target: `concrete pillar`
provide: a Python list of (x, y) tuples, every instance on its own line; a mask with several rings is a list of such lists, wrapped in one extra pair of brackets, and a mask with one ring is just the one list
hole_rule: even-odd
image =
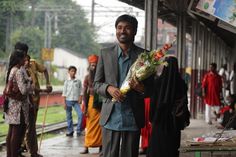
[(215, 61), (217, 65), (217, 68), (219, 68), (219, 64), (218, 51), (218, 40), (216, 35), (215, 44)]
[(205, 70), (207, 66), (208, 62), (207, 60), (208, 60), (207, 56), (208, 58), (208, 33), (209, 33), (206, 27), (204, 27), (204, 44), (203, 59), (203, 75), (205, 72)]
[(195, 69), (197, 68), (197, 62), (196, 64), (197, 58), (197, 21), (194, 21), (193, 19), (192, 24), (192, 35), (191, 33), (192, 39), (192, 68)]
[(200, 52), (199, 56), (200, 60), (199, 61), (199, 69), (202, 70), (203, 68), (204, 56), (203, 58), (204, 54), (204, 44), (205, 40), (204, 35), (204, 26), (202, 25), (200, 25), (199, 32), (199, 38), (198, 42), (199, 46), (199, 54)]
[(216, 44), (216, 61), (218, 69), (221, 67), (221, 62), (220, 59), (221, 61), (220, 54), (220, 42), (219, 37), (217, 37)]
[(236, 61), (236, 41), (234, 42), (234, 46), (231, 50), (228, 46), (227, 49), (229, 56), (230, 54), (229, 60), (233, 66), (234, 61), (235, 63)]
[(211, 46), (212, 52), (212, 62), (216, 62), (216, 50), (215, 52), (216, 46), (215, 48), (216, 44), (216, 41), (215, 43), (216, 39), (216, 35), (214, 34), (213, 33), (212, 40), (212, 48)]
[(145, 0), (145, 49), (150, 50), (156, 49), (157, 47), (157, 35), (158, 25), (157, 27), (158, 21), (158, 16), (157, 18), (158, 10), (158, 1), (156, 0)]
[(212, 61), (212, 33), (210, 30), (209, 35), (209, 42), (210, 46), (209, 51), (209, 56), (208, 61), (209, 59), (209, 64), (207, 66), (207, 71), (209, 66), (209, 65)]
[[(198, 28), (199, 29), (198, 46), (198, 68), (197, 79), (197, 83), (201, 83), (202, 81), (203, 74), (204, 56), (204, 43), (205, 41), (204, 34), (205, 36), (204, 27), (201, 23)], [(204, 109), (203, 106), (202, 99), (198, 97), (197, 102), (197, 108), (198, 118), (200, 118), (199, 115), (203, 113)]]
[(177, 14), (177, 57), (179, 61), (179, 68), (182, 69), (186, 67), (186, 16), (185, 14), (181, 12), (178, 16)]
[(206, 70), (208, 70), (208, 67), (211, 62), (211, 34), (210, 30), (207, 30), (207, 55), (206, 59), (207, 57), (207, 62), (204, 68)]
[(192, 66), (191, 75), (191, 90), (190, 97), (191, 95), (190, 104), (190, 110), (192, 118), (197, 118), (197, 114), (196, 116), (197, 110), (197, 96), (195, 94), (195, 90), (197, 83), (197, 60), (198, 62), (197, 55), (197, 45), (198, 27), (198, 22), (194, 20), (192, 20), (192, 30), (191, 34), (192, 38), (192, 62), (191, 68)]
[(224, 56), (226, 55), (224, 53), (223, 55), (222, 48), (222, 40), (218, 38), (218, 58), (219, 66), (220, 66), (225, 63), (226, 63), (225, 60)]
[(224, 42), (222, 48), (222, 49), (224, 56), (226, 64), (227, 63), (229, 63), (229, 67), (231, 64), (230, 59), (232, 56), (231, 57), (228, 50), (227, 52), (227, 46)]

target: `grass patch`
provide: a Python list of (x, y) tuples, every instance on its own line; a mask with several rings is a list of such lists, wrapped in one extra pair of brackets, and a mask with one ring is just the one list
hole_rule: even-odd
[[(47, 111), (45, 124), (48, 125), (46, 124), (51, 124), (61, 122), (66, 120), (65, 111), (63, 108), (63, 106), (57, 105), (55, 106), (48, 107), (48, 110)], [(43, 119), (46, 108), (40, 108), (38, 112), (37, 123), (37, 124), (41, 124), (43, 123)]]
[[(1, 112), (0, 110), (0, 135), (4, 135), (7, 134), (8, 128), (8, 124), (4, 123), (3, 114), (2, 110)], [(5, 140), (7, 138), (5, 137), (0, 137), (0, 142)]]
[[(63, 107), (62, 105), (54, 105), (56, 106), (52, 106), (48, 107), (47, 113), (46, 116), (46, 125), (51, 124), (58, 123), (64, 121), (66, 121), (66, 112)], [(8, 130), (8, 124), (2, 122), (5, 120), (2, 117), (3, 113), (4, 112), (0, 111), (0, 135), (6, 135)], [(37, 120), (37, 124), (40, 125), (43, 123), (43, 118), (45, 110), (45, 108), (39, 108)], [(76, 122), (77, 122), (77, 116), (74, 110), (73, 111), (73, 121)], [(6, 137), (0, 137), (0, 142), (4, 141)], [(52, 137), (52, 135), (47, 135), (46, 134), (47, 138)]]

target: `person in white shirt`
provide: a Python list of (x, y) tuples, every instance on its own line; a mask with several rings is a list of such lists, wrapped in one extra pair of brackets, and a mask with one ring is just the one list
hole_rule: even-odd
[(221, 68), (220, 69), (218, 74), (222, 77), (222, 86), (223, 84), (222, 89), (222, 95), (225, 103), (226, 101), (227, 103), (227, 98), (229, 95), (229, 86), (228, 88), (229, 84), (229, 72), (227, 70), (227, 64), (223, 64)]
[(229, 81), (230, 79), (230, 93), (231, 95), (235, 95), (236, 93), (236, 63), (235, 61), (233, 68), (232, 72), (231, 70)]
[(77, 136), (80, 136), (81, 134), (81, 127), (83, 114), (81, 110), (80, 105), (82, 101), (82, 94), (81, 96), (82, 88), (82, 84), (80, 80), (75, 77), (77, 70), (75, 66), (70, 66), (68, 69), (68, 73), (70, 77), (64, 82), (64, 86), (62, 95), (64, 98), (64, 103), (65, 101), (64, 108), (66, 111), (66, 115), (68, 127), (67, 128), (67, 132), (66, 136), (73, 136), (74, 130), (73, 126), (72, 111), (72, 106), (76, 112), (78, 117), (77, 124)]

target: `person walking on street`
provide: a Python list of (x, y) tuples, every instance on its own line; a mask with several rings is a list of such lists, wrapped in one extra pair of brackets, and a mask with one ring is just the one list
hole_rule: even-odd
[[(94, 82), (94, 91), (104, 98), (101, 112), (100, 123), (102, 126), (102, 147), (103, 157), (138, 157), (140, 130), (144, 125), (145, 121), (144, 114), (144, 84), (134, 80), (130, 84), (132, 89), (126, 96), (122, 95), (119, 89), (127, 74), (131, 65), (134, 63), (140, 53), (144, 52), (144, 50), (134, 44), (134, 41), (137, 30), (138, 22), (135, 17), (126, 14), (118, 17), (115, 23), (116, 35), (118, 43), (111, 47), (103, 49), (101, 51), (98, 62)], [(116, 101), (112, 101), (113, 97)]]
[(215, 63), (211, 63), (209, 72), (207, 72), (203, 78), (202, 85), (202, 92), (205, 104), (205, 122), (211, 125), (214, 111), (218, 113), (220, 108), (221, 103), (220, 99), (222, 98), (222, 80), (221, 76), (217, 73), (216, 68), (217, 70), (217, 64)]
[(229, 77), (229, 73), (227, 69), (228, 69), (227, 66), (227, 64), (223, 64), (221, 68), (220, 69), (218, 74), (221, 76), (222, 80), (222, 95), (224, 99), (224, 102), (227, 102), (227, 97), (229, 96), (230, 92), (230, 88)]
[(64, 98), (64, 103), (65, 101), (64, 108), (66, 111), (67, 127), (67, 131), (66, 136), (73, 136), (74, 131), (72, 115), (72, 106), (76, 112), (78, 117), (77, 122), (77, 136), (80, 136), (81, 134), (81, 127), (83, 114), (81, 110), (80, 105), (82, 101), (82, 94), (81, 96), (82, 86), (81, 81), (78, 79), (76, 77), (77, 68), (75, 66), (71, 66), (68, 68), (69, 78), (64, 82), (64, 86), (62, 95)]
[(230, 81), (229, 79), (230, 83), (230, 93), (231, 95), (235, 95), (236, 93), (236, 61), (233, 66), (233, 69), (230, 74)]

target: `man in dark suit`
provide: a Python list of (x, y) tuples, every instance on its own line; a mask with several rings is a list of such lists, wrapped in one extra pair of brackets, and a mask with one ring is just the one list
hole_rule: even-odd
[[(137, 27), (138, 23), (135, 17), (128, 15), (122, 15), (117, 18), (115, 25), (116, 31), (116, 35), (118, 43), (113, 46), (109, 48), (102, 49), (97, 66), (94, 83), (94, 89), (97, 93), (105, 98), (103, 104), (101, 112), (100, 123), (102, 126), (102, 139), (103, 157), (138, 157), (139, 142), (140, 134), (140, 130), (144, 125), (144, 85), (136, 80), (132, 80), (130, 84), (132, 89), (132, 90), (127, 93), (126, 96), (122, 95), (119, 89), (127, 74), (131, 65), (134, 63), (140, 53), (144, 52), (144, 49), (138, 47), (133, 43), (137, 31)], [(116, 101), (112, 101), (113, 97)]]

